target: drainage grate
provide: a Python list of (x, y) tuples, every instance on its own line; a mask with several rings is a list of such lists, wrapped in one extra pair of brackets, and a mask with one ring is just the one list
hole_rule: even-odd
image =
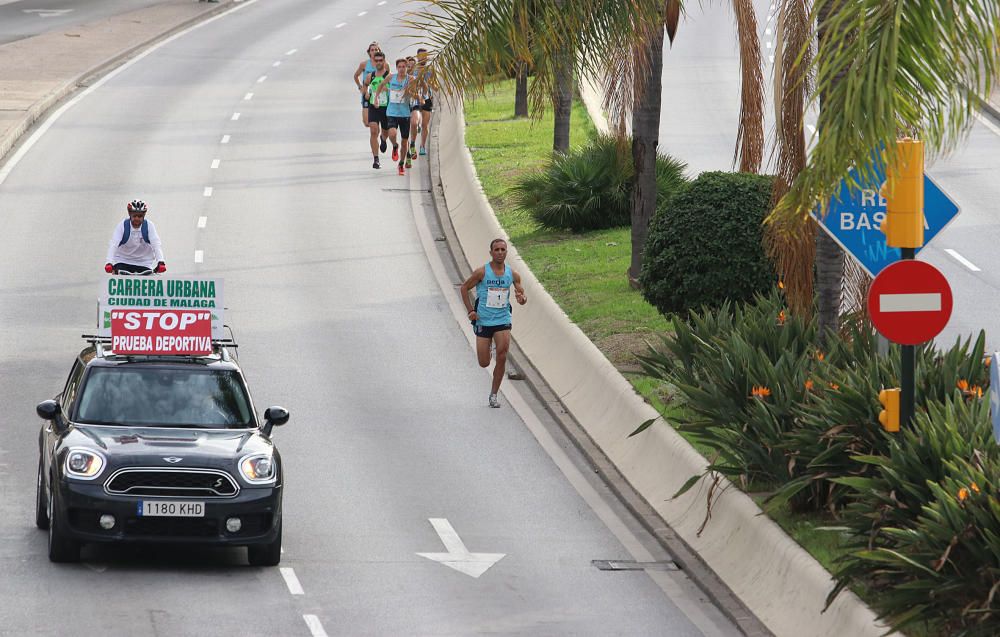
[(629, 560), (592, 560), (592, 564), (599, 570), (606, 571), (634, 571), (647, 570), (670, 571), (679, 571), (680, 567), (672, 561), (640, 562)]

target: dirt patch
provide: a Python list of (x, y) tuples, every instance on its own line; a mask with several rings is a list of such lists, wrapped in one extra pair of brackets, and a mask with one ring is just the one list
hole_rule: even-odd
[(655, 335), (647, 333), (618, 333), (594, 340), (595, 344), (620, 371), (638, 373), (642, 371), (636, 354), (646, 354), (649, 349), (648, 343), (655, 343), (657, 339)]

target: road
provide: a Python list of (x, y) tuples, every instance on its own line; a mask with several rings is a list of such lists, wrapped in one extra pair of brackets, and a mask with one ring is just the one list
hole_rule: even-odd
[[(1000, 155), (1000, 124), (982, 115), (971, 129), (967, 139), (952, 153), (940, 158), (928, 158), (926, 171), (961, 208), (961, 214), (918, 256), (942, 270), (954, 291), (953, 317), (936, 341), (939, 346), (950, 347), (957, 339), (974, 338), (980, 329), (986, 330), (989, 351), (1000, 350), (1000, 266), (995, 254), (1000, 241), (1000, 181), (996, 177), (995, 161)], [(674, 47), (665, 47), (663, 82), (663, 104), (659, 144), (662, 152), (670, 153), (687, 162), (692, 176), (706, 170), (732, 170), (740, 97), (738, 54), (731, 8), (721, 3), (707, 3), (691, 10), (680, 25)], [(765, 85), (773, 84), (770, 53), (775, 42), (775, 24), (770, 2), (755, 1), (765, 69)], [(768, 102), (766, 132), (773, 135), (773, 107)], [(815, 126), (815, 116), (810, 116), (807, 125)], [(770, 148), (764, 159), (770, 158)]]
[[(370, 39), (380, 39), (392, 56), (402, 51), (391, 21), (404, 5), (373, 0), (249, 0), (239, 9), (172, 40), (101, 82), (30, 140), (0, 186), (0, 203), (7, 237), (20, 237), (0, 253), (0, 402), (7, 410), (0, 439), (0, 571), (0, 635), (412, 635), (416, 634), (733, 635), (735, 631), (680, 572), (598, 571), (591, 560), (668, 559), (621, 507), (544, 414), (519, 416), (509, 407), (487, 408), (488, 380), (451, 313), (417, 233), (431, 206), (422, 165), (407, 178), (372, 169), (351, 75)], [(81, 565), (51, 565), (45, 556), (45, 534), (32, 526), (38, 421), (33, 406), (58, 391), (93, 319), (107, 240), (128, 199), (145, 198), (164, 243), (170, 273), (225, 277), (227, 312), (258, 407), (284, 404), (293, 417), (275, 436), (287, 465), (283, 570), (247, 567), (242, 550), (88, 547)], [(506, 555), (477, 580), (417, 554), (445, 550), (431, 519), (446, 519), (470, 550)]]
[(111, 16), (162, 3), (166, 0), (0, 0), (0, 45), (36, 35), (95, 21)]

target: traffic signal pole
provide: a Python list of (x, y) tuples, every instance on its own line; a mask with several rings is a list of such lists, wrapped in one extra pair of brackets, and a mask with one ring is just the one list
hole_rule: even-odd
[[(901, 372), (900, 381), (901, 385), (900, 404), (900, 425), (906, 427), (911, 424), (915, 411), (915, 345), (901, 345)], [(915, 260), (915, 248), (901, 248), (902, 260)]]

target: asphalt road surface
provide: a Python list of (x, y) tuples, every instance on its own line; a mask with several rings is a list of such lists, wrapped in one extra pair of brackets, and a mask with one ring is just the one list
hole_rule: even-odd
[(111, 16), (162, 3), (165, 0), (0, 0), (0, 45), (25, 38), (94, 21)]
[[(936, 342), (946, 348), (959, 339), (975, 338), (980, 329), (985, 329), (989, 351), (1000, 350), (1000, 264), (996, 251), (1000, 243), (1000, 181), (996, 161), (1000, 154), (1000, 123), (984, 115), (977, 120), (964, 143), (951, 153), (939, 158), (927, 157), (926, 172), (961, 207), (960, 215), (917, 256), (939, 268), (950, 282), (955, 300), (951, 319)], [(738, 48), (731, 8), (723, 3), (708, 3), (691, 9), (680, 25), (674, 46), (665, 48), (660, 150), (688, 162), (690, 176), (706, 170), (732, 170), (739, 111), (740, 84)], [(775, 39), (775, 17), (767, 0), (755, 2), (765, 70), (764, 81), (769, 87), (773, 81), (771, 58)], [(773, 136), (773, 107), (768, 101), (766, 132)], [(806, 118), (810, 135), (815, 129), (815, 115)], [(764, 160), (771, 159), (770, 144)], [(763, 170), (773, 172), (773, 163)]]
[[(598, 571), (591, 560), (667, 559), (608, 494), (573, 448), (543, 420), (487, 408), (488, 376), (481, 370), (434, 277), (417, 232), (417, 221), (429, 214), (422, 160), (409, 178), (373, 170), (351, 75), (370, 39), (381, 40), (391, 59), (404, 50), (391, 20), (401, 5), (370, 0), (250, 0), (239, 9), (170, 41), (97, 85), (28, 142), (18, 164), (0, 171), (0, 208), (8, 241), (0, 257), (0, 402), (7, 411), (0, 427), (0, 635), (413, 635), (417, 634), (732, 635), (736, 632), (681, 574), (667, 571)], [(145, 198), (164, 243), (170, 273), (224, 276), (228, 323), (234, 327), (258, 410), (275, 403), (289, 407), (293, 419), (274, 435), (287, 465), (283, 568), (248, 568), (243, 550), (89, 547), (80, 565), (51, 565), (45, 553), (45, 533), (33, 527), (38, 402), (57, 393), (94, 319), (106, 243), (130, 198)], [(477, 579), (417, 554), (444, 551), (442, 519), (471, 551), (505, 555)]]

